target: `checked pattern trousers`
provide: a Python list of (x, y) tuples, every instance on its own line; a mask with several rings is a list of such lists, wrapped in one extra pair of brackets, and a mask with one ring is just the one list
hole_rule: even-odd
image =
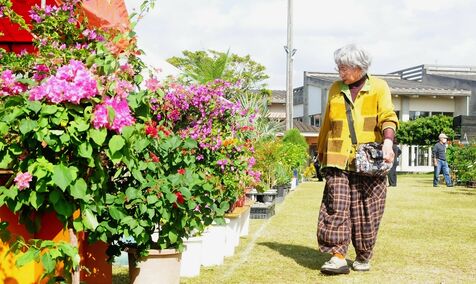
[(386, 184), (386, 177), (373, 177), (360, 175), (354, 172), (348, 172), (333, 168), (326, 170), (326, 183), (319, 215), (317, 237), (320, 251), (333, 254), (338, 253), (346, 256), (351, 240), (356, 252), (357, 258), (362, 261), (370, 260), (374, 248), (381, 219), (384, 211), (387, 187)]

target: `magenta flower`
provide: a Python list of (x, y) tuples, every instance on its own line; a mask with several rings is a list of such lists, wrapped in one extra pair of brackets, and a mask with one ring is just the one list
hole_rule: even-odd
[(146, 88), (152, 92), (154, 92), (158, 90), (161, 86), (159, 82), (156, 77), (150, 77), (146, 82)]
[(133, 86), (130, 82), (123, 80), (117, 80), (116, 83), (116, 89), (115, 87), (116, 95), (119, 97), (124, 99), (127, 98), (128, 94), (133, 91)]
[(11, 70), (6, 70), (1, 73), (0, 78), (0, 96), (17, 95), (26, 90), (26, 86), (18, 82), (16, 82), (16, 80), (15, 76)]
[[(134, 117), (132, 117), (130, 109), (126, 99), (122, 98), (106, 98), (105, 102), (96, 106), (94, 111), (93, 126), (97, 129), (103, 127), (113, 130), (119, 133), (121, 132), (123, 127), (131, 125), (135, 123)], [(114, 111), (114, 120), (112, 124), (108, 121), (109, 113), (109, 107)]]
[(26, 172), (25, 173), (19, 172), (15, 178), (14, 181), (19, 190), (22, 190), (26, 188), (29, 188), (29, 184), (32, 180), (32, 176), (30, 173)]
[(42, 84), (31, 89), (29, 100), (40, 100), (45, 99), (50, 102), (57, 103), (69, 102), (75, 104), (79, 104), (81, 99), (88, 99), (98, 95), (97, 82), (93, 75), (82, 62), (75, 60), (71, 60), (69, 64), (58, 68), (56, 75), (50, 77)]
[[(43, 22), (42, 21), (42, 19), (35, 10), (33, 10), (33, 9), (29, 11), (29, 15), (32, 20), (33, 21), (39, 23)], [(38, 5), (35, 5), (35, 8), (39, 9)]]

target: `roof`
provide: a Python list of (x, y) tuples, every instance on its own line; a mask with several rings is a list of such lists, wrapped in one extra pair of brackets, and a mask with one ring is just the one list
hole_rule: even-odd
[(293, 128), (299, 129), (298, 130), (302, 133), (315, 133), (317, 137), (317, 135), (319, 132), (320, 128), (303, 122), (293, 120)]
[(286, 90), (271, 90), (272, 94), (271, 95), (271, 103), (286, 103), (286, 94), (287, 96)]
[(286, 117), (286, 113), (282, 112), (269, 112), (268, 117), (268, 118), (273, 119), (285, 119)]
[(469, 81), (476, 81), (476, 74), (466, 74), (448, 73), (428, 73), (427, 75), (443, 77)]
[[(399, 75), (389, 74), (381, 75), (383, 74), (375, 74), (374, 76), (383, 79), (388, 83), (390, 90), (393, 95), (406, 95), (451, 96), (466, 97), (471, 96), (471, 90), (458, 89), (444, 88), (428, 83), (424, 83), (417, 81), (401, 79)], [(333, 82), (340, 79), (337, 73), (313, 72), (306, 72), (306, 76), (309, 78), (318, 80), (324, 83), (329, 83), (329, 85)]]
[[(305, 137), (318, 137), (320, 128), (306, 123), (294, 120), (293, 121), (293, 129), (298, 129), (301, 134)], [(283, 136), (284, 134), (285, 129), (286, 125), (284, 120), (280, 125), (280, 131), (282, 131), (277, 134), (277, 136)]]

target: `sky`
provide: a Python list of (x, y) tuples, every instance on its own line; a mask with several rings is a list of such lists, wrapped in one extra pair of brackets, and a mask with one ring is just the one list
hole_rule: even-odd
[[(294, 57), (293, 80), (293, 87), (302, 86), (304, 71), (327, 72), (334, 72), (333, 54), (335, 50), (349, 43), (354, 43), (369, 51), (372, 56), (372, 64), (368, 72), (372, 74), (382, 74), (422, 64), (457, 65), (476, 66), (476, 0), (336, 0), (328, 1), (304, 0), (293, 0), (293, 47), (297, 50)], [(287, 12), (288, 0), (157, 0), (155, 7), (136, 26), (139, 47), (145, 51), (149, 60), (160, 68), (165, 59), (175, 56), (181, 56), (183, 50), (215, 50), (234, 53), (243, 56), (249, 54), (252, 59), (266, 67), (266, 73), (271, 77), (267, 81), (268, 89), (281, 90), (286, 89), (286, 55), (284, 47), (287, 43)], [(130, 12), (143, 1), (137, 0), (126, 0), (126, 6)]]

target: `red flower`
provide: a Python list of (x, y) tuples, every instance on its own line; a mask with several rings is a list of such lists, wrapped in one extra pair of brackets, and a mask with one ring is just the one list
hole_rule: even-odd
[(184, 175), (186, 171), (184, 171), (186, 170), (182, 168), (177, 170), (178, 174)]
[(152, 160), (152, 161), (157, 163), (161, 161), (160, 160), (153, 152), (150, 152), (149, 154)]
[(173, 207), (175, 208), (179, 207), (177, 205), (177, 203), (182, 204), (186, 201), (185, 200), (182, 194), (180, 193), (182, 192), (175, 192), (176, 198), (177, 196), (177, 200), (173, 205)]
[(149, 124), (146, 124), (146, 130), (145, 128), (146, 135), (148, 135), (155, 138), (158, 136), (158, 131), (156, 127), (156, 123), (157, 122), (153, 121)]

